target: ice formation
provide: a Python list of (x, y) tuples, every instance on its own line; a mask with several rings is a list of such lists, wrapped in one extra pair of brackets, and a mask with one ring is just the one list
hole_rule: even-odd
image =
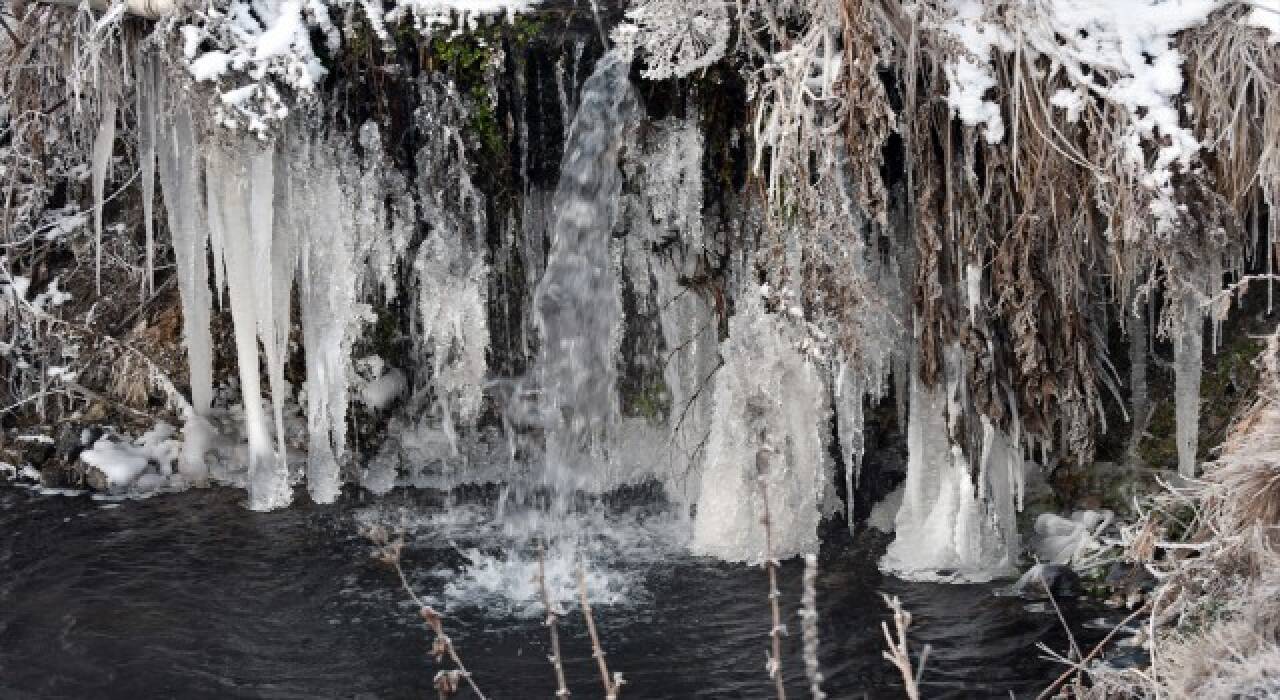
[(800, 351), (796, 331), (784, 318), (764, 312), (762, 301), (747, 296), (737, 314), (731, 319), (729, 335), (721, 350), (725, 363), (717, 375), (714, 396), (715, 408), (697, 508), (692, 545), (693, 551), (733, 561), (762, 561), (766, 556), (763, 518), (766, 491), (771, 522), (773, 556), (781, 559), (816, 550), (818, 525), (825, 486), (824, 429), (827, 418), (825, 388), (817, 369)]
[(1173, 339), (1174, 351), (1175, 395), (1175, 438), (1177, 447), (1179, 475), (1188, 478), (1195, 478), (1198, 465), (1197, 455), (1198, 451), (1200, 404), (1200, 384), (1203, 367), (1204, 317), (1195, 294), (1188, 291), (1181, 305), (1180, 321)]
[(203, 482), (207, 475), (205, 460), (211, 431), (208, 420), (213, 398), (213, 343), (210, 329), (212, 297), (208, 282), (208, 231), (201, 183), (196, 139), (190, 113), (186, 106), (175, 106), (170, 119), (157, 130), (158, 173), (164, 198), (176, 264), (175, 268), (183, 309), (183, 338), (187, 351), (191, 396), (192, 415), (185, 416), (184, 451), (179, 469), (195, 483)]
[[(639, 446), (633, 451), (666, 485), (668, 496), (685, 503), (696, 503), (700, 483), (697, 477), (706, 449), (712, 411), (712, 388), (720, 365), (718, 321), (714, 289), (692, 290), (685, 281), (705, 274), (711, 256), (703, 225), (704, 195), (702, 177), (704, 137), (695, 117), (658, 122), (643, 144), (633, 144), (626, 172), (636, 194), (626, 198), (628, 231), (622, 265), (642, 316), (657, 316), (661, 346), (650, 370), (655, 404), (666, 407), (643, 419), (649, 429), (628, 426)], [(663, 445), (655, 455), (654, 441)]]
[[(514, 482), (533, 472), (533, 489), (561, 500), (654, 475), (679, 506), (694, 506), (693, 549), (729, 560), (765, 557), (760, 520), (767, 498), (778, 558), (815, 550), (818, 519), (833, 511), (832, 437), (844, 468), (845, 520), (852, 531), (864, 452), (864, 407), (888, 396), (891, 374), (909, 445), (906, 484), (870, 514), (872, 525), (897, 533), (882, 566), (905, 577), (980, 580), (1010, 572), (1016, 561), (1025, 448), (1016, 399), (976, 398), (963, 363), (982, 349), (949, 347), (938, 384), (928, 385), (902, 328), (912, 320), (910, 213), (869, 212), (839, 130), (849, 54), (834, 32), (837, 3), (813, 3), (811, 23), (800, 3), (782, 3), (783, 19), (803, 28), (803, 40), (760, 47), (761, 75), (743, 81), (756, 110), (727, 141), (754, 137), (765, 195), (817, 215), (797, 222), (744, 196), (712, 214), (701, 182), (711, 153), (694, 100), (638, 131), (639, 102), (628, 76), (636, 49), (651, 80), (690, 76), (717, 63), (729, 49), (733, 15), (723, 3), (633, 2), (617, 42), (580, 87), (577, 72), (592, 57), (583, 41), (554, 68), (564, 152), (557, 189), (537, 180), (530, 123), (510, 124), (523, 192), (506, 212), (481, 194), (468, 156), (469, 98), (437, 74), (406, 84), (418, 106), (408, 123), (416, 153), (396, 153), (373, 122), (357, 125), (359, 147), (320, 131), (306, 108), (346, 35), (328, 15), (355, 16), (388, 45), (397, 21), (424, 33), (524, 11), (529, 0), (404, 0), (387, 4), (316, 0), (234, 0), (182, 21), (184, 67), (195, 89), (216, 95), (212, 120), (197, 119), (153, 57), (137, 57), (136, 113), (147, 253), (145, 289), (153, 279), (153, 176), (158, 175), (172, 238), (192, 396), (175, 469), (190, 482), (208, 479), (210, 457), (243, 447), (250, 506), (263, 509), (285, 506), (303, 481), (315, 503), (332, 503), (353, 473), (377, 494), (403, 484), (448, 488), (464, 481)], [(1019, 124), (1001, 111), (999, 62), (1025, 50), (1050, 65), (1047, 113), (1082, 128), (1104, 110), (1116, 115), (1121, 173), (1147, 189), (1161, 234), (1175, 217), (1172, 176), (1195, 171), (1201, 147), (1178, 101), (1185, 88), (1176, 33), (1204, 22), (1220, 0), (1141, 1), (1128, 8), (1102, 0), (1011, 3), (998, 12), (980, 0), (946, 0), (919, 6), (921, 27), (955, 44), (942, 63), (950, 112), (993, 146), (1017, 139)], [(1193, 475), (1203, 328), (1199, 302), (1187, 295), (1174, 341), (1179, 469)], [(103, 207), (123, 93), (102, 91), (89, 164), (93, 230), (101, 261)], [(960, 292), (952, 320), (982, 335), (993, 292), (984, 252), (967, 251), (946, 273)], [(815, 312), (830, 289), (806, 289), (805, 266), (829, 263), (856, 290), (840, 323), (856, 329), (861, 346), (837, 346)], [(226, 302), (232, 315), (238, 376), (214, 398), (212, 310)], [(360, 466), (348, 452), (353, 399), (388, 427), (378, 454)], [(147, 464), (127, 442), (108, 441), (85, 454), (120, 484), (134, 483)], [(768, 291), (751, 242), (775, 233), (782, 275)], [(407, 317), (393, 351), (363, 346), (365, 325)], [(639, 366), (643, 406), (619, 407), (620, 364)], [(300, 326), (306, 383), (296, 388), (285, 377), (292, 325)], [(1272, 29), (1273, 1), (1259, 1), (1242, 17), (1249, 26)], [(1133, 394), (1139, 403), (1146, 341), (1135, 332)], [(5, 289), (9, 300), (25, 299), (29, 278), (13, 278)], [(519, 375), (495, 378), (498, 355)], [(626, 332), (642, 335), (644, 348), (622, 347)], [(796, 172), (819, 182), (801, 195)], [(1126, 22), (1136, 6), (1150, 21)]]
[(1105, 511), (1075, 511), (1069, 519), (1050, 513), (1041, 514), (1036, 520), (1034, 527), (1035, 533), (1031, 539), (1030, 548), (1042, 563), (1070, 565), (1081, 564), (1085, 556), (1101, 547), (1097, 538), (1112, 523), (1113, 513)]
[(720, 2), (690, 3), (679, 0), (641, 0), (632, 4), (626, 15), (630, 25), (624, 25), (623, 31), (635, 31), (637, 41), (644, 51), (646, 66), (643, 77), (654, 80), (685, 76), (708, 67), (722, 58), (727, 51), (731, 29), (728, 5)]
[(127, 441), (111, 436), (103, 436), (80, 454), (79, 459), (90, 467), (90, 479), (102, 478), (101, 489), (111, 494), (132, 493), (145, 494), (169, 487), (181, 487), (182, 475), (175, 476), (174, 465), (181, 450), (181, 444), (173, 438), (174, 428), (163, 422), (133, 441)]
[(957, 377), (959, 354), (955, 348), (948, 352), (947, 384), (933, 388), (925, 387), (914, 372), (911, 382), (907, 473), (901, 506), (895, 518), (895, 538), (881, 562), (881, 568), (908, 579), (957, 579), (982, 582), (1014, 572), (1020, 550), (1016, 521), (1016, 511), (1024, 466), (1021, 446), (997, 427), (984, 423), (982, 451), (976, 486), (970, 463), (959, 445), (959, 393), (963, 388)]

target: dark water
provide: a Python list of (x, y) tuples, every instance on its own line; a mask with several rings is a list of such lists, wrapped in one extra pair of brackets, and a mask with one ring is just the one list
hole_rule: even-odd
[[(86, 497), (45, 496), (0, 483), (0, 698), (434, 698), (428, 638), (403, 600), (393, 573), (369, 559), (369, 546), (357, 533), (355, 518), (374, 501), (350, 494), (337, 505), (258, 514), (242, 508), (243, 493), (219, 488), (104, 506)], [(1028, 612), (1020, 600), (992, 596), (988, 586), (913, 584), (882, 576), (874, 568), (877, 551), (833, 543), (824, 550), (818, 588), (825, 688), (832, 698), (902, 698), (900, 681), (881, 655), (884, 645), (878, 623), (887, 616), (878, 591), (898, 594), (916, 619), (911, 642), (933, 645), (923, 680), (925, 697), (1000, 697), (1034, 695), (1062, 670), (1032, 649), (1039, 640), (1061, 650), (1067, 644), (1055, 616)], [(611, 665), (628, 679), (623, 698), (763, 698), (772, 695), (764, 670), (768, 625), (763, 571), (678, 554), (644, 571), (638, 602), (596, 608)], [(545, 632), (538, 621), (475, 607), (445, 611), (452, 637), (482, 688), (492, 698), (551, 698), (555, 692)], [(569, 613), (561, 628), (570, 683), (576, 697), (601, 697), (580, 615)], [(802, 566), (788, 561), (780, 582), (791, 626), (784, 666), (792, 698), (808, 697), (800, 654), (800, 630), (796, 619)], [(405, 556), (410, 571), (444, 565), (452, 556), (447, 538), (433, 545), (428, 531)]]

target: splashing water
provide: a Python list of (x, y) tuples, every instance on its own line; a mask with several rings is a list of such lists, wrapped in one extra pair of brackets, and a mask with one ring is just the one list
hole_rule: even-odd
[[(576, 562), (591, 550), (590, 526), (578, 508), (580, 491), (602, 491), (609, 436), (618, 414), (616, 357), (622, 317), (621, 295), (610, 243), (620, 208), (622, 181), (618, 160), (629, 126), (638, 115), (638, 102), (628, 77), (632, 57), (630, 49), (614, 49), (604, 55), (582, 88), (582, 97), (569, 131), (552, 215), (551, 244), (545, 272), (533, 294), (535, 326), (542, 341), (535, 369), (518, 390), (534, 397), (533, 422), (546, 440), (541, 470), (529, 485), (513, 484), (507, 488), (508, 504), (497, 513), (509, 541), (500, 556), (473, 549), (461, 587), (495, 592), (514, 602), (534, 600), (540, 594), (537, 583), (529, 584), (537, 556), (530, 538), (543, 542), (551, 597), (565, 602), (574, 599)], [(597, 570), (588, 584), (608, 599), (622, 593)], [(514, 405), (507, 408), (507, 426), (528, 424), (528, 408)]]

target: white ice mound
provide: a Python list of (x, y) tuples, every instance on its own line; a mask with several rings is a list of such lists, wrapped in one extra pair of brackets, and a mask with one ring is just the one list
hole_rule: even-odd
[(1097, 511), (1088, 510), (1074, 512), (1069, 519), (1050, 513), (1040, 514), (1035, 523), (1035, 532), (1029, 547), (1043, 563), (1070, 565), (1079, 563), (1084, 556), (1098, 548), (1098, 535), (1112, 522), (1113, 514), (1108, 510)]
[(88, 467), (89, 478), (99, 490), (114, 494), (132, 493), (141, 494), (169, 488), (180, 489), (182, 485), (170, 481), (182, 479), (175, 474), (174, 465), (182, 449), (181, 444), (173, 438), (176, 429), (162, 422), (132, 442), (106, 435), (96, 441), (94, 445), (80, 454), (80, 458)]
[(986, 424), (978, 480), (975, 486), (968, 460), (951, 436), (954, 427), (947, 417), (960, 414), (954, 398), (962, 387), (956, 383), (931, 389), (923, 387), (918, 377), (912, 375), (908, 432), (908, 468), (902, 503), (895, 519), (896, 537), (879, 564), (884, 571), (910, 580), (987, 581), (1015, 573), (1020, 547), (1016, 524), (1015, 496), (1021, 482), (1023, 465), (1021, 449), (1002, 431)]
[(717, 375), (714, 396), (715, 408), (694, 526), (693, 552), (732, 561), (761, 561), (766, 557), (763, 498), (756, 458), (764, 447), (772, 450), (765, 469), (774, 559), (816, 551), (819, 510), (825, 475), (823, 434), (828, 404), (824, 386), (815, 369), (799, 351), (796, 333), (784, 319), (765, 313), (758, 300), (750, 300), (730, 322), (730, 333), (722, 348), (725, 363)]

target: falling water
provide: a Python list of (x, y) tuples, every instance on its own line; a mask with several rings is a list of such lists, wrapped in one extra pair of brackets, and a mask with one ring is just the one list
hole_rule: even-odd
[(582, 98), (570, 128), (554, 204), (551, 248), (545, 273), (533, 294), (536, 323), (542, 342), (535, 375), (541, 389), (540, 412), (546, 436), (544, 484), (559, 499), (591, 483), (590, 465), (604, 454), (605, 440), (618, 413), (615, 357), (622, 311), (617, 277), (610, 249), (611, 234), (618, 215), (622, 178), (617, 159), (628, 127), (637, 115), (638, 103), (628, 77), (632, 52), (616, 48), (603, 56), (582, 89)]

